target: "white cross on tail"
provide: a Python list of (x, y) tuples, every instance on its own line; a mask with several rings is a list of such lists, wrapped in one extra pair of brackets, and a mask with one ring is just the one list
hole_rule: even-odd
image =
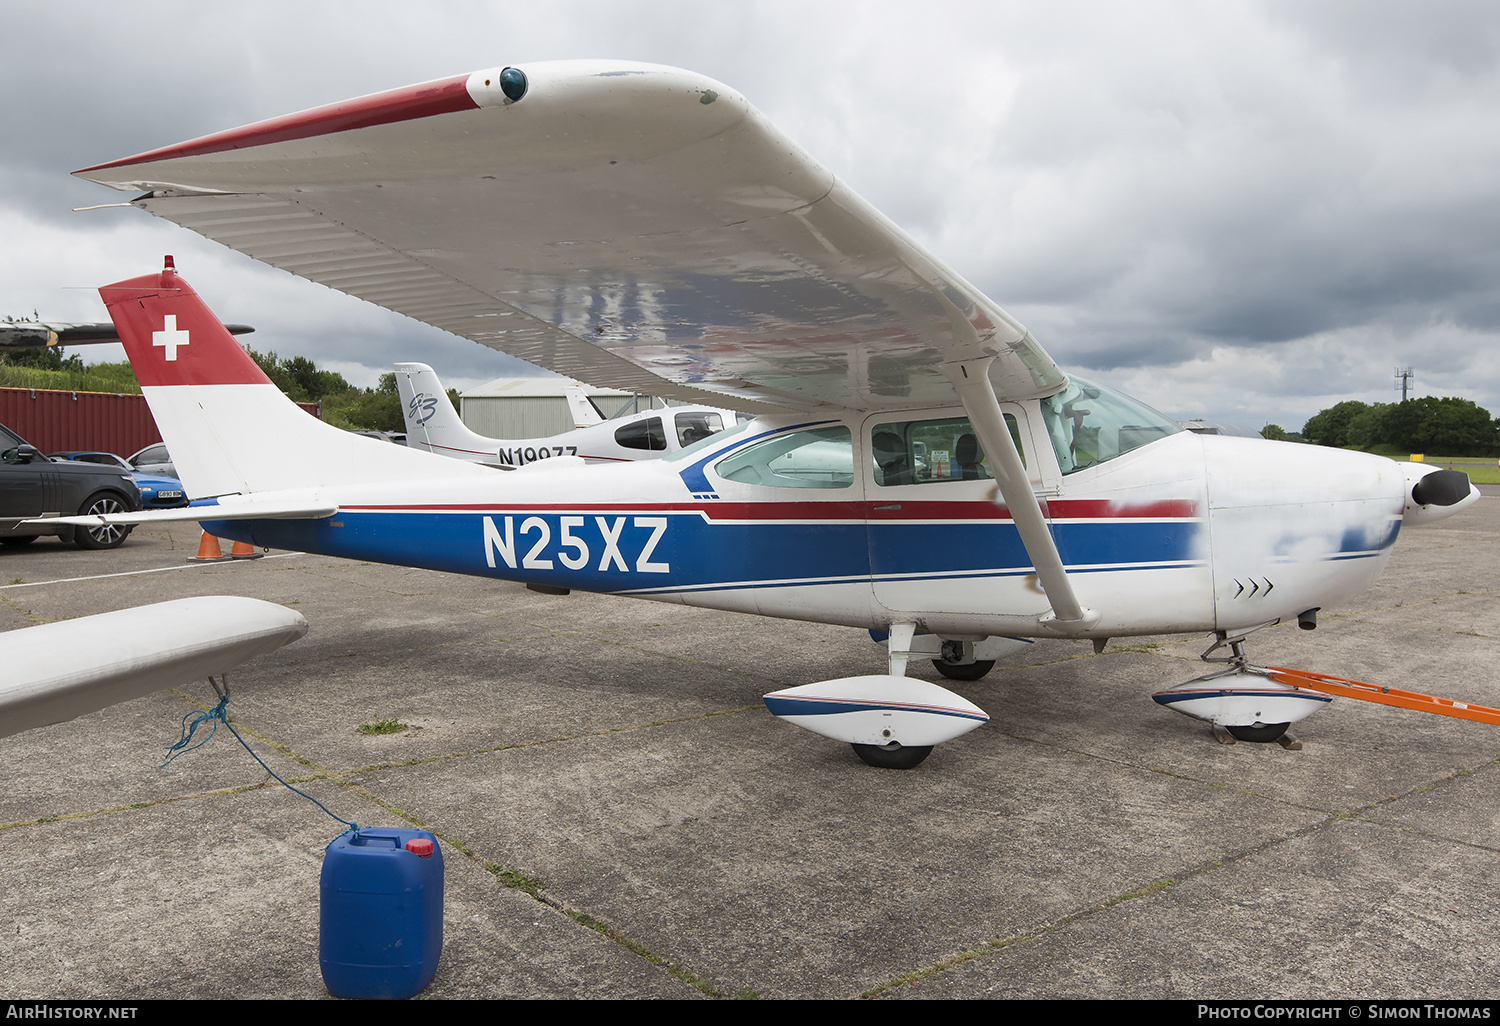
[(176, 324), (176, 315), (169, 314), (165, 315), (163, 330), (152, 332), (153, 346), (160, 346), (165, 348), (165, 357), (167, 361), (175, 362), (177, 358), (177, 347), (189, 345), (189, 332), (185, 330), (178, 330)]

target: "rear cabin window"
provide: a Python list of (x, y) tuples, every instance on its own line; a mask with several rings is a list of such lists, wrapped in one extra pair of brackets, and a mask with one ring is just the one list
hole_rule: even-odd
[(719, 461), (714, 469), (721, 478), (738, 483), (778, 487), (834, 489), (851, 487), (853, 480), (852, 436), (848, 428), (841, 425), (787, 433), (759, 442)]
[(615, 442), (625, 448), (653, 451), (666, 450), (666, 438), (661, 419), (657, 417), (650, 417), (618, 428), (615, 433)]

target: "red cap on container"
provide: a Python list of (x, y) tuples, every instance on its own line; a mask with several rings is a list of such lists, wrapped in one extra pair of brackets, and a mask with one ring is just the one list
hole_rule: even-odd
[(415, 838), (408, 841), (405, 846), (406, 850), (415, 854), (422, 858), (430, 857), (433, 853), (434, 849), (434, 845), (433, 841), (423, 838)]

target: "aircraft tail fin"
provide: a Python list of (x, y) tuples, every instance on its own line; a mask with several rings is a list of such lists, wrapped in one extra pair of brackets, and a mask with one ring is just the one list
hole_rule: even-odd
[(470, 468), (333, 428), (302, 410), (281, 392), (239, 345), (193, 289), (177, 273), (169, 256), (162, 271), (104, 286), (100, 291), (186, 490), (193, 499), (272, 491), (305, 490), (372, 481), (452, 478), (466, 472), (487, 473), (478, 467)]
[(606, 418), (589, 397), (583, 386), (574, 384), (565, 387), (565, 394), (575, 429), (591, 426), (604, 422)]
[(472, 462), (495, 462), (500, 441), (477, 434), (464, 425), (435, 372), (430, 366), (420, 363), (399, 363), (394, 365), (396, 381), (405, 420), (408, 447)]

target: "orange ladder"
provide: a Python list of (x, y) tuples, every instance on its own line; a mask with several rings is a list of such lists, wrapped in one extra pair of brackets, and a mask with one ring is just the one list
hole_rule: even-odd
[(1286, 668), (1266, 667), (1269, 678), (1281, 683), (1343, 697), (1347, 697), (1380, 704), (1491, 724), (1500, 726), (1500, 709), (1456, 701), (1412, 691), (1380, 686), (1354, 680)]

